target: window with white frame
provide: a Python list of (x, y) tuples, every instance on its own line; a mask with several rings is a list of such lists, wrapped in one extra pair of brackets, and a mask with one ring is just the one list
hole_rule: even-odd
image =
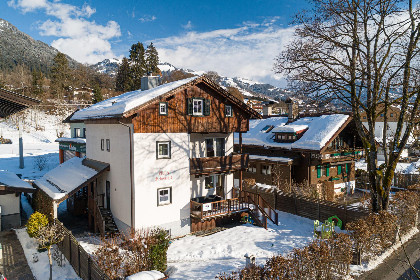
[(206, 139), (206, 157), (214, 157), (225, 156), (225, 139), (223, 138), (208, 138), (210, 139)]
[(231, 105), (225, 105), (225, 116), (227, 117), (231, 117), (233, 116), (232, 107)]
[(166, 102), (160, 102), (159, 105), (159, 114), (162, 115), (167, 115), (168, 113), (168, 108), (167, 108), (168, 106)]
[(74, 128), (74, 138), (80, 138), (81, 136), (80, 132), (80, 128)]
[(256, 164), (254, 163), (250, 163), (248, 168), (248, 172), (252, 173), (256, 173), (257, 167), (256, 169)]
[(165, 187), (167, 188), (162, 188), (157, 190), (157, 202), (158, 206), (167, 205), (172, 203), (172, 187)]
[(193, 99), (193, 115), (203, 115), (203, 100), (201, 99)]
[(167, 158), (171, 158), (171, 142), (169, 141), (157, 141), (156, 144), (156, 150), (157, 158), (160, 159)]
[(270, 175), (271, 173), (271, 165), (262, 165), (261, 173), (266, 175)]
[(106, 149), (109, 153), (110, 151), (110, 139), (106, 139)]

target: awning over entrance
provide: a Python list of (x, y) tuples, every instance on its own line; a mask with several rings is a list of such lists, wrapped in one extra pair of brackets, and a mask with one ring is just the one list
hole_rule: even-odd
[(35, 105), (40, 103), (40, 101), (20, 94), (7, 90), (0, 88), (0, 118), (4, 118), (8, 116), (18, 112), (32, 105)]
[(0, 171), (0, 191), (15, 192), (33, 192), (36, 190), (29, 183), (24, 181), (21, 179), (15, 174), (11, 172), (5, 171)]
[(35, 181), (34, 184), (43, 191), (55, 201), (59, 203), (71, 196), (83, 187), (90, 183), (105, 171), (109, 171), (110, 165), (107, 163), (97, 161), (85, 158), (74, 157), (55, 168), (47, 173), (41, 178)]

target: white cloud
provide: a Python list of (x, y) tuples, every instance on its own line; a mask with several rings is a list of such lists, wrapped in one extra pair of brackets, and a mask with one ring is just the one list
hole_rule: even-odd
[(186, 23), (188, 24), (182, 25), (183, 28), (187, 30), (191, 30), (193, 27), (192, 23), (193, 22), (189, 21)]
[(171, 63), (178, 67), (197, 70), (208, 71), (213, 70), (224, 76), (248, 78), (255, 81), (268, 82), (278, 85), (285, 85), (280, 76), (274, 74), (273, 70), (274, 59), (289, 41), (293, 37), (294, 27), (285, 28), (275, 25), (275, 18), (261, 23), (245, 23), (240, 27), (232, 29), (223, 29), (200, 33), (192, 31), (179, 36), (158, 39), (153, 41), (159, 52), (160, 61)]
[(98, 24), (93, 20), (88, 19), (97, 11), (86, 3), (81, 7), (79, 7), (61, 2), (57, 0), (50, 1), (46, 0), (12, 0), (7, 3), (16, 9), (20, 9), (23, 13), (32, 12), (37, 10), (44, 11), (46, 15), (52, 18), (40, 23), (38, 27), (41, 35), (48, 36), (59, 37), (50, 44), (60, 51), (83, 63), (95, 63), (109, 57), (116, 57), (111, 49), (110, 39), (118, 37), (121, 35), (120, 27), (118, 23), (114, 21), (109, 21), (104, 25)]
[(155, 21), (157, 18), (156, 16), (152, 15), (145, 15), (142, 17), (138, 19), (142, 22), (142, 23)]

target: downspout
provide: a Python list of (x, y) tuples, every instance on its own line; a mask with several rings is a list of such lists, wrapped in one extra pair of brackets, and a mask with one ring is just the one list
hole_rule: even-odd
[(124, 126), (128, 127), (129, 131), (130, 152), (130, 172), (131, 192), (131, 227), (134, 231), (135, 227), (134, 218), (135, 218), (134, 207), (134, 192), (133, 173), (133, 158), (132, 139), (132, 133), (131, 128), (130, 126), (125, 124), (120, 121), (119, 122), (120, 124)]

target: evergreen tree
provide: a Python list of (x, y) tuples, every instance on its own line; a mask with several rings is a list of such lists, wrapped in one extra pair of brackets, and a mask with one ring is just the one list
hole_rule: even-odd
[(132, 86), (131, 77), (131, 71), (129, 61), (127, 58), (123, 58), (121, 65), (119, 67), (116, 78), (116, 90), (119, 91), (126, 92), (131, 90), (131, 84)]
[(33, 70), (32, 73), (32, 93), (35, 97), (39, 97), (43, 95), (43, 82), (44, 78), (42, 72), (37, 70)]
[(149, 72), (155, 75), (159, 73), (158, 65), (159, 61), (158, 53), (152, 42), (151, 42), (149, 46), (147, 48), (145, 54), (146, 68), (146, 72), (149, 73)]
[(68, 65), (68, 61), (66, 57), (63, 53), (59, 52), (55, 57), (53, 61), (54, 61), (51, 71), (52, 76), (51, 77), (51, 93), (60, 99), (62, 99), (66, 90), (68, 90), (69, 86), (69, 74), (70, 70)]
[(99, 102), (103, 101), (103, 97), (101, 89), (97, 83), (94, 87), (94, 91), (93, 102), (94, 104)]
[(138, 43), (132, 45), (131, 49), (130, 50), (129, 60), (130, 64), (131, 82), (131, 90), (137, 90), (141, 88), (141, 79), (146, 73), (145, 51), (144, 47), (142, 43), (138, 42)]

